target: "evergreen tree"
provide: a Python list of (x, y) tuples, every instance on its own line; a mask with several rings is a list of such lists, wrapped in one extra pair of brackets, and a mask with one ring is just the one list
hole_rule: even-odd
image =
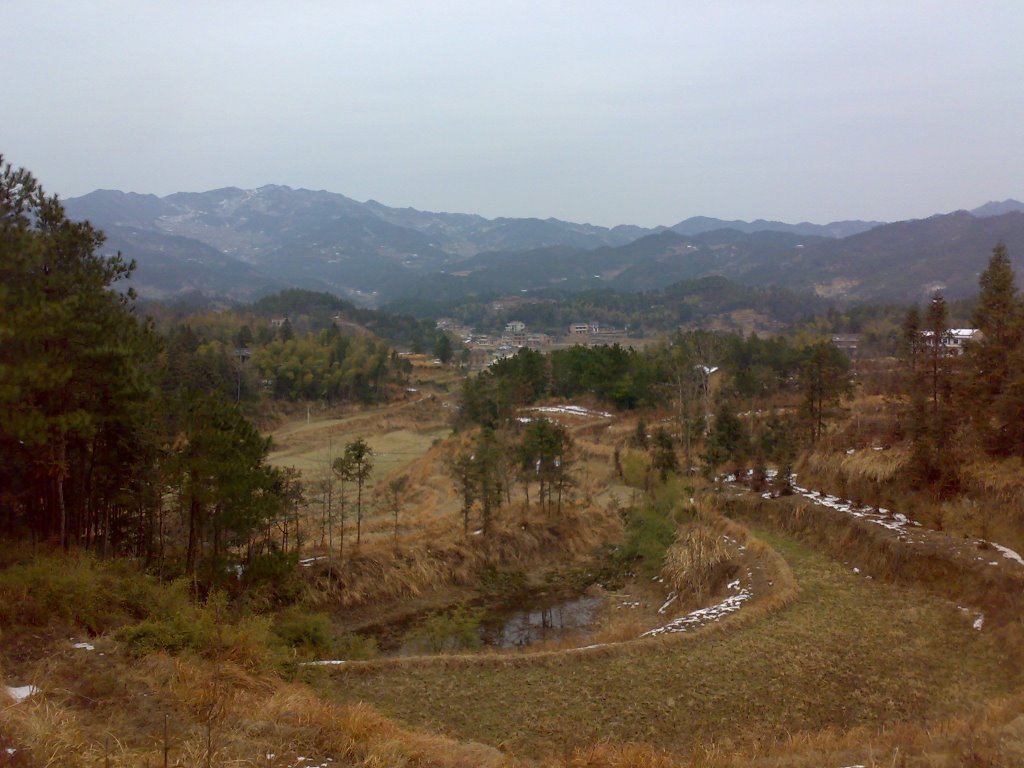
[(214, 394), (187, 393), (180, 406), (180, 428), (171, 458), (177, 487), (188, 529), (185, 571), (194, 576), (202, 552), (208, 552), (212, 579), (216, 578), (225, 549), (250, 541), (255, 534), (283, 516), (289, 495), (295, 493), (296, 480), (265, 464), (270, 444), (243, 415), (237, 406)]
[(901, 328), (902, 336), (902, 342), (901, 346), (908, 376), (912, 378), (917, 376), (919, 360), (921, 355), (922, 341), (922, 334), (920, 313), (917, 305), (913, 305), (908, 311)]
[(531, 422), (525, 431), (519, 449), (519, 461), (525, 477), (533, 477), (539, 482), (538, 501), (540, 506), (550, 512), (555, 497), (556, 510), (560, 514), (563, 493), (571, 484), (572, 451), (573, 441), (565, 427), (542, 417)]
[(504, 459), (504, 455), (497, 441), (494, 431), (487, 427), (481, 429), (472, 454), (473, 473), (476, 484), (475, 496), (480, 501), (483, 535), (488, 536), (492, 533), (495, 511), (501, 506), (503, 490), (503, 473), (500, 466)]
[(476, 499), (476, 485), (474, 460), (475, 454), (470, 450), (465, 450), (451, 458), (445, 463), (446, 470), (455, 483), (462, 502), (462, 510), (464, 537), (469, 535), (469, 518)]
[(800, 372), (800, 386), (803, 397), (803, 412), (808, 422), (811, 443), (815, 443), (823, 433), (825, 420), (830, 408), (838, 405), (842, 396), (849, 392), (849, 381), (847, 377), (849, 365), (847, 358), (831, 342), (821, 342), (806, 349)]
[(926, 374), (928, 378), (928, 390), (931, 398), (933, 418), (937, 418), (941, 399), (948, 396), (950, 387), (949, 376), (949, 368), (950, 356), (945, 345), (949, 335), (948, 309), (942, 293), (937, 293), (930, 302), (925, 318), (926, 348), (925, 352), (926, 364)]
[(675, 450), (675, 444), (673, 438), (664, 427), (660, 427), (654, 432), (652, 448), (651, 468), (657, 472), (662, 482), (666, 481), (669, 474), (676, 474), (679, 470), (679, 465)]
[(711, 428), (705, 440), (705, 450), (702, 457), (706, 475), (713, 478), (720, 467), (728, 461), (734, 462), (737, 472), (746, 456), (749, 448), (749, 437), (746, 427), (733, 410), (727, 403), (721, 402), (712, 422)]
[(357, 535), (356, 544), (357, 548), (361, 543), (361, 524), (363, 517), (363, 489), (373, 469), (373, 453), (369, 445), (363, 438), (360, 437), (346, 444), (343, 455), (336, 463), (339, 474), (347, 480), (355, 482), (357, 487), (356, 508)]
[[(86, 526), (80, 515), (92, 513), (85, 508), (69, 509), (66, 489), (82, 482), (90, 466), (103, 457), (96, 454), (116, 433), (129, 434), (134, 430), (125, 418), (136, 411), (130, 405), (148, 397), (141, 360), (153, 350), (131, 312), (133, 292), (119, 293), (112, 286), (128, 277), (135, 266), (118, 256), (106, 257), (97, 253), (105, 237), (87, 223), (69, 221), (56, 197), (48, 197), (29, 171), (13, 169), (0, 155), (0, 465), (15, 468), (8, 491), (27, 514), (27, 522), (36, 535), (57, 540), (66, 547)], [(117, 414), (121, 400), (129, 407)]]
[(978, 302), (971, 320), (982, 333), (981, 339), (972, 343), (966, 354), (972, 365), (976, 385), (975, 394), (981, 397), (984, 403), (989, 404), (1000, 395), (1007, 383), (1010, 361), (1014, 350), (1020, 342), (1021, 318), (1021, 308), (1018, 300), (1014, 274), (1005, 245), (1000, 243), (994, 249), (987, 268), (979, 277), (980, 293)]
[(434, 346), (434, 356), (443, 364), (447, 365), (453, 359), (453, 346), (450, 338), (445, 332), (439, 332)]

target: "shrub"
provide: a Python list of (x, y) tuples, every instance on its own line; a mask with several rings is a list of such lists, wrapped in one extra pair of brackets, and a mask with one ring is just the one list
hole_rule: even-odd
[(626, 539), (618, 556), (625, 562), (639, 561), (643, 570), (650, 575), (660, 573), (668, 547), (673, 543), (679, 522), (691, 514), (680, 502), (687, 490), (677, 478), (670, 478), (667, 482), (654, 489), (646, 498), (642, 506), (630, 510), (626, 525)]
[(621, 457), (622, 476), (623, 480), (626, 485), (637, 488), (642, 488), (646, 487), (649, 469), (649, 465), (645, 454), (634, 451), (625, 451)]
[(416, 627), (406, 635), (406, 642), (413, 648), (421, 652), (436, 653), (444, 651), (454, 651), (479, 647), (482, 643), (479, 632), (481, 620), (484, 613), (483, 609), (459, 606), (447, 612), (435, 612), (428, 615), (419, 622)]
[(480, 590), (490, 598), (501, 600), (509, 600), (517, 597), (527, 590), (526, 578), (525, 573), (519, 570), (501, 569), (493, 565), (486, 565), (483, 569), (480, 576)]
[(12, 566), (0, 572), (0, 625), (7, 627), (43, 627), (57, 619), (94, 635), (124, 623), (147, 615), (159, 588), (155, 581), (140, 571), (134, 563), (122, 561), (101, 562), (89, 554), (72, 553), (67, 555), (44, 555), (29, 563)]
[(268, 665), (274, 661), (270, 618), (255, 616), (244, 617), (234, 622), (229, 621), (227, 601), (223, 593), (212, 593), (204, 604), (182, 603), (177, 597), (182, 587), (176, 585), (164, 599), (154, 615), (135, 624), (123, 627), (115, 635), (126, 644), (130, 653), (139, 657), (159, 650), (174, 654), (188, 652), (210, 659), (231, 661), (248, 668), (260, 668)]
[(323, 613), (310, 613), (296, 606), (279, 613), (273, 624), (273, 633), (290, 647), (316, 653), (321, 653), (331, 650), (336, 643), (332, 624), (329, 617)]
[(298, 554), (278, 551), (253, 556), (246, 566), (244, 573), (245, 584), (254, 586), (269, 583), (278, 583), (287, 579), (293, 575), (298, 563)]
[(352, 633), (346, 633), (336, 639), (333, 655), (337, 658), (352, 660), (364, 660), (376, 657), (379, 652), (376, 639), (372, 637), (366, 637)]

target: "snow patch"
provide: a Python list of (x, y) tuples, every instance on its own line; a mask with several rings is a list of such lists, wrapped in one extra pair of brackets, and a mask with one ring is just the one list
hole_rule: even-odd
[(349, 662), (346, 660), (315, 660), (317, 661), (303, 662), (298, 665), (300, 666), (341, 666)]
[(972, 625), (974, 629), (979, 631), (982, 630), (984, 622), (984, 615), (980, 613), (975, 620)]
[(986, 542), (990, 545), (1002, 553), (1004, 557), (1017, 563), (1022, 566), (1024, 566), (1024, 558), (1017, 552), (1007, 547), (993, 542)]
[(21, 702), (35, 694), (41, 691), (33, 685), (26, 685), (24, 686), (18, 686), (14, 687), (10, 686), (6, 687), (7, 694), (17, 703)]
[[(744, 587), (735, 594), (729, 596), (715, 605), (693, 611), (662, 626), (643, 633), (640, 637), (652, 637), (664, 634), (681, 633), (696, 629), (710, 623), (719, 621), (739, 609), (747, 601), (752, 598), (752, 593), (749, 587)], [(738, 582), (733, 582), (730, 587), (739, 588)]]
[(669, 607), (676, 601), (677, 597), (677, 593), (673, 591), (658, 611), (659, 614), (664, 614)]
[(74, 643), (73, 648), (78, 649), (89, 651), (95, 650), (95, 646), (87, 642)]
[(559, 406), (539, 406), (526, 409), (542, 413), (564, 414), (577, 416), (590, 417), (613, 418), (613, 414), (609, 412), (591, 410), (582, 406), (574, 405), (563, 405)]

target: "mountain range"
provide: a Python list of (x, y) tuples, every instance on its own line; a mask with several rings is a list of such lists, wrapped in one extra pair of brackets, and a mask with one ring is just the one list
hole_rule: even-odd
[(103, 189), (64, 202), (69, 217), (89, 220), (107, 233), (106, 250), (119, 251), (139, 264), (131, 282), (142, 296), (165, 299), (193, 292), (243, 301), (287, 286), (326, 290), (368, 305), (426, 293), (455, 300), (468, 295), (535, 291), (574, 292), (601, 287), (628, 292), (663, 287), (679, 280), (715, 275), (753, 285), (772, 284), (813, 291), (838, 300), (918, 300), (941, 288), (951, 297), (970, 295), (996, 241), (1006, 242), (1012, 257), (1024, 250), (1024, 204), (1014, 200), (988, 203), (976, 209), (905, 222), (841, 221), (822, 225), (758, 220), (751, 222), (692, 217), (671, 226), (650, 228), (628, 225), (610, 228), (553, 219), (509, 218), (488, 219), (474, 214), (428, 212), (359, 201), (334, 193), (269, 185), (251, 191), (231, 187), (197, 193), (183, 192), (162, 197)]

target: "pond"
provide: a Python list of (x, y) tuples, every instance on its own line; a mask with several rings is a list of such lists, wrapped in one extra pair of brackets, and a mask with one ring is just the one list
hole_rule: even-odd
[(605, 598), (597, 596), (538, 591), (523, 595), (520, 599), (498, 605), (486, 605), (479, 601), (438, 612), (427, 612), (405, 618), (399, 621), (368, 628), (362, 633), (374, 638), (382, 654), (402, 656), (486, 647), (508, 649), (523, 648), (536, 643), (574, 637), (583, 642), (592, 631)]
[(543, 601), (527, 608), (512, 609), (489, 615), (481, 623), (480, 639), (488, 646), (504, 648), (516, 648), (528, 646), (538, 642), (561, 639), (573, 636), (585, 637), (594, 623), (603, 602), (603, 597), (583, 595), (568, 599), (558, 598), (553, 602)]

